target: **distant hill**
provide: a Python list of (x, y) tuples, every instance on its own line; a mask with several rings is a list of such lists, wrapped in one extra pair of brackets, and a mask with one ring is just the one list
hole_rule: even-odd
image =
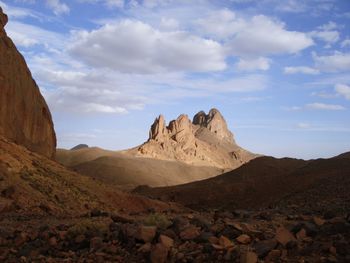
[(77, 145), (74, 147), (69, 150), (77, 150), (85, 148), (89, 148), (90, 147), (86, 144), (81, 144)]
[(220, 174), (226, 171), (231, 170), (258, 156), (243, 149), (236, 144), (232, 133), (228, 130), (226, 122), (220, 112), (216, 109), (211, 109), (207, 115), (201, 111), (195, 115), (192, 122), (188, 119), (187, 115), (182, 114), (177, 119), (172, 121), (166, 126), (164, 118), (161, 114), (155, 121), (151, 127), (148, 141), (141, 145), (132, 149), (116, 152), (94, 147), (90, 148), (84, 144), (78, 145), (70, 150), (58, 149), (56, 155), (57, 160), (62, 164), (78, 172), (98, 180), (127, 189), (133, 188), (139, 185), (158, 186), (171, 186), (206, 179)]
[(124, 189), (132, 189), (139, 185), (162, 186), (176, 185), (208, 178), (222, 173), (222, 170), (214, 167), (195, 166), (176, 161), (170, 161), (141, 157), (137, 157), (124, 153), (104, 150), (96, 147), (91, 148), (84, 148), (72, 151), (72, 150), (57, 149), (56, 159), (61, 163), (69, 167), (75, 171), (106, 183), (118, 186)]
[(330, 159), (320, 159), (307, 161), (288, 158), (278, 159), (271, 157), (260, 157), (255, 159), (235, 170), (210, 179), (172, 187), (152, 188), (143, 187), (135, 190), (135, 192), (141, 193), (147, 196), (167, 201), (174, 201), (193, 208), (223, 208), (231, 210), (239, 208), (244, 209), (254, 209), (265, 208), (271, 206), (282, 206), (294, 204), (306, 209), (326, 209), (328, 205), (336, 207), (338, 200), (340, 205), (336, 209), (345, 209), (344, 204), (344, 200), (349, 200), (348, 204), (350, 205), (350, 153), (345, 153)]

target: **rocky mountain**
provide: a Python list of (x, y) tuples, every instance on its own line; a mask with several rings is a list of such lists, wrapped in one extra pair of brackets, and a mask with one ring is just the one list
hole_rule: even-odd
[(202, 111), (196, 114), (192, 122), (185, 113), (181, 115), (175, 120), (171, 120), (167, 127), (164, 117), (161, 115), (155, 120), (150, 129), (148, 141), (136, 149), (133, 149), (137, 156), (144, 156), (157, 159), (168, 160), (175, 160), (194, 165), (211, 166), (225, 170), (230, 170), (236, 168), (257, 156), (243, 149), (236, 144), (233, 134), (229, 131), (225, 119), (217, 109), (211, 109), (207, 115)]
[(40, 93), (39, 89), (30, 72), (23, 57), (18, 51), (11, 39), (7, 35), (4, 28), (8, 21), (7, 15), (3, 13), (0, 6), (0, 83), (1, 87), (0, 106), (0, 134), (13, 141), (26, 147), (30, 150), (46, 156), (50, 158), (54, 157), (56, 145), (56, 138), (50, 111), (44, 99)]

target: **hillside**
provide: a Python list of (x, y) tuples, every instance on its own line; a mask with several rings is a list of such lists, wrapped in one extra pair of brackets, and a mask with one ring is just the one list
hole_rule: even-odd
[(175, 201), (190, 207), (195, 208), (205, 209), (209, 207), (214, 208), (223, 208), (231, 210), (238, 209), (261, 209), (281, 204), (296, 205), (310, 210), (327, 209), (327, 204), (334, 206), (340, 205), (334, 209), (345, 209), (349, 207), (343, 202), (350, 199), (350, 169), (349, 154), (347, 153), (337, 157), (326, 159), (320, 159), (308, 161), (287, 158), (279, 159), (271, 157), (261, 157), (255, 159), (235, 170), (213, 178), (183, 185), (171, 187), (155, 188), (144, 188), (136, 189), (136, 192), (142, 193), (148, 196), (168, 201)]
[(196, 181), (214, 176), (219, 174), (223, 171), (212, 167), (194, 166), (179, 162), (153, 159), (152, 158), (136, 157), (126, 154), (118, 152), (108, 151), (95, 147), (75, 150), (74, 151), (59, 149), (57, 151), (56, 157), (59, 162), (67, 166), (71, 169), (82, 174), (103, 182), (110, 184), (123, 189), (132, 189), (140, 185), (159, 186), (165, 186), (181, 184), (189, 182)]

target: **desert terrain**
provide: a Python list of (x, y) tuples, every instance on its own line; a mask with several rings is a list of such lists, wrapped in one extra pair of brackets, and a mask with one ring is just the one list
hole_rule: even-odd
[(56, 149), (56, 134), (50, 110), (23, 57), (5, 31), (8, 18), (0, 6), (0, 262), (150, 262), (154, 263), (177, 262), (238, 262), (243, 263), (278, 262), (350, 262), (350, 152), (326, 159), (305, 160), (288, 158), (280, 159), (252, 153), (238, 146), (221, 113), (215, 108), (206, 113), (200, 110), (191, 121), (185, 113), (166, 125), (163, 115), (157, 117), (150, 129), (148, 140), (142, 145), (122, 151), (114, 151), (80, 145), (70, 150)]

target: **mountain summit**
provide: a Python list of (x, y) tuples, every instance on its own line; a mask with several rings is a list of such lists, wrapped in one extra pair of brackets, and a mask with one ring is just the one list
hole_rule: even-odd
[(228, 129), (226, 121), (220, 112), (216, 109), (211, 109), (207, 115), (204, 111), (198, 112), (191, 121), (187, 115), (182, 114), (175, 120), (170, 121), (167, 127), (164, 117), (161, 115), (155, 120), (150, 129), (148, 141), (141, 145), (137, 151), (138, 155), (152, 158), (170, 160), (178, 160), (190, 164), (206, 166), (213, 166), (224, 170), (236, 168), (257, 156), (243, 149), (236, 144), (233, 133)]

